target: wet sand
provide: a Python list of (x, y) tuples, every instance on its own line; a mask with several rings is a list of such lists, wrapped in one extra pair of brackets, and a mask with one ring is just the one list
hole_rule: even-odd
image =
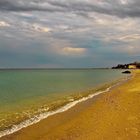
[(114, 88), (110, 91), (104, 94), (102, 94), (86, 101), (78, 104), (72, 108), (67, 111), (51, 116), (44, 120), (38, 123), (23, 129), (11, 135), (0, 138), (0, 140), (140, 140), (140, 70), (135, 70), (132, 78), (127, 82), (121, 85)]

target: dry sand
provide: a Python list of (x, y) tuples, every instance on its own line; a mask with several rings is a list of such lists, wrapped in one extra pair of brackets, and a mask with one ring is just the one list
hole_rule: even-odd
[(61, 113), (51, 116), (44, 120), (38, 123), (23, 129), (15, 133), (5, 137), (1, 138), (0, 140), (140, 140), (140, 70), (135, 70), (132, 78), (127, 82), (119, 86), (104, 94), (95, 97), (79, 104), (65, 112)]

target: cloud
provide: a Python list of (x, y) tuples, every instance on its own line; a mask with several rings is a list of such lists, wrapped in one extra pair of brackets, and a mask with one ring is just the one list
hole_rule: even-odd
[(46, 48), (46, 52), (48, 52), (54, 55), (62, 57), (70, 58), (74, 57), (72, 58), (81, 58), (86, 56), (87, 54), (87, 48), (84, 48), (80, 46), (79, 45), (74, 43), (75, 42), (70, 42), (69, 40), (55, 39), (51, 39), (50, 46)]
[(5, 66), (15, 67), (22, 66), (24, 67), (32, 65), (39, 67), (44, 66), (50, 66), (73, 67), (104, 66), (107, 64), (111, 66), (115, 61), (116, 65), (120, 61), (127, 62), (131, 60), (138, 60), (140, 51), (139, 47), (140, 33), (140, 19), (139, 8), (140, 4), (139, 0), (66, 0), (0, 0), (0, 43), (1, 41), (0, 50), (1, 53), (0, 58), (0, 67)]
[(51, 29), (47, 27), (43, 27), (43, 26), (37, 24), (33, 24), (32, 26), (33, 30), (37, 31), (38, 32), (42, 32), (46, 33), (51, 31)]
[(37, 0), (32, 0), (28, 1), (22, 0), (1, 0), (0, 3), (0, 10), (3, 11), (13, 11), (17, 12), (24, 11), (37, 11), (56, 12), (73, 12), (76, 14), (83, 15), (85, 16), (89, 14), (87, 13), (95, 12), (97, 13), (109, 15), (121, 17), (140, 17), (140, 8), (139, 10), (140, 5), (140, 1), (138, 0), (118, 0), (114, 1), (110, 0), (103, 1), (105, 0), (96, 1), (98, 0), (70, 0), (72, 1), (64, 0), (41, 0), (43, 1)]
[(128, 57), (129, 58), (131, 56), (135, 57), (133, 56), (140, 56), (138, 55), (140, 52), (140, 48), (138, 44), (134, 44), (136, 45), (132, 44), (134, 45), (129, 44), (128, 45), (120, 46), (114, 48), (114, 52), (115, 51), (124, 55), (125, 53)]
[(0, 21), (0, 27), (9, 27), (11, 25), (9, 24), (8, 23), (4, 21)]
[(45, 11), (52, 12), (59, 11), (59, 9), (58, 8), (54, 8), (50, 6), (47, 4), (47, 0), (42, 1), (42, 2), (41, 4), (39, 0), (32, 0), (28, 1), (20, 0), (1, 0), (0, 3), (0, 10), (3, 11), (13, 11), (17, 12), (26, 11)]
[(76, 54), (80, 55), (85, 53), (86, 49), (87, 48), (75, 48), (69, 47), (66, 47), (62, 48), (62, 53), (68, 55), (78, 55)]
[(120, 40), (128, 42), (127, 41), (129, 42), (136, 41), (138, 40), (139, 42), (140, 38), (140, 34), (132, 34), (130, 35), (126, 35), (119, 38)]

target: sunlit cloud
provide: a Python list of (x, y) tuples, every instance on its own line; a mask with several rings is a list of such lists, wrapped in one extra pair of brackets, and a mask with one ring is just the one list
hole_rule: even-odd
[(42, 26), (37, 24), (33, 24), (32, 26), (34, 30), (38, 32), (42, 32), (46, 33), (51, 31), (51, 29), (47, 27)]
[(8, 23), (4, 21), (0, 21), (0, 27), (9, 27), (11, 25), (9, 24)]
[(118, 35), (110, 36), (104, 38), (104, 41), (110, 42), (113, 41), (118, 41), (124, 43), (135, 43), (139, 42), (140, 38), (140, 34), (122, 34)]
[(128, 0), (120, 0), (121, 4), (126, 5), (124, 4), (128, 4)]
[(130, 35), (126, 35), (119, 38), (120, 40), (129, 42), (130, 41), (137, 41), (138, 40), (139, 42), (140, 38), (140, 34), (128, 34)]
[(67, 55), (72, 55), (79, 54), (77, 55), (81, 54), (84, 54), (86, 52), (86, 48), (75, 48), (69, 47), (65, 47), (62, 49), (62, 53), (66, 54)]
[(82, 57), (86, 55), (87, 50), (86, 48), (82, 48), (79, 46), (80, 47), (76, 46), (76, 45), (75, 43), (71, 43), (67, 40), (59, 40), (57, 39), (55, 40), (56, 39), (52, 40), (51, 44), (49, 48), (49, 51), (47, 48), (47, 51), (51, 52), (52, 54), (61, 56), (72, 57)]

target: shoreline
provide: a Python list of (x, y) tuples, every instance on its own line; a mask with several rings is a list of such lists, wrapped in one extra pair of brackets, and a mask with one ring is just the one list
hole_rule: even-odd
[(75, 100), (55, 110), (50, 111), (48, 112), (42, 113), (31, 118), (22, 122), (19, 124), (13, 126), (12, 128), (8, 129), (5, 130), (0, 132), (0, 138), (2, 138), (15, 133), (23, 129), (24, 128), (26, 128), (40, 122), (41, 121), (56, 114), (64, 112), (70, 109), (80, 103), (88, 100), (97, 96), (101, 94), (103, 94), (110, 91), (112, 89), (128, 81), (132, 76), (133, 75), (129, 75), (129, 76), (122, 78), (119, 79), (114, 81), (114, 82), (107, 84), (108, 85), (105, 89), (101, 90), (100, 89), (102, 86), (98, 88), (97, 87), (97, 91), (99, 88), (99, 91), (86, 95), (88, 96), (83, 96), (83, 97), (77, 100)]

